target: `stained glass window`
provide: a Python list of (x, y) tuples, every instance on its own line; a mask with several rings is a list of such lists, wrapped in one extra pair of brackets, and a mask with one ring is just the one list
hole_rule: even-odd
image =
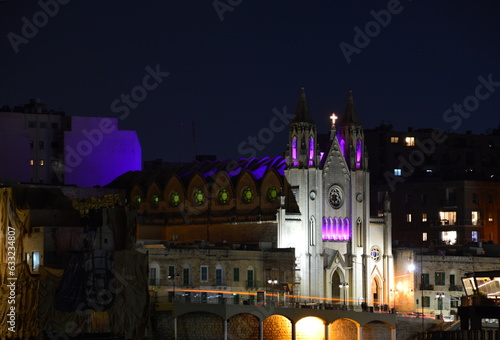
[(174, 191), (173, 191), (170, 196), (170, 205), (174, 207), (178, 206), (180, 203), (180, 194), (178, 192)]
[(244, 203), (250, 203), (252, 201), (253, 197), (253, 193), (251, 188), (247, 187), (243, 190), (242, 199)]
[(267, 193), (267, 198), (270, 202), (274, 202), (276, 199), (278, 195), (278, 191), (277, 191), (276, 187), (272, 186), (268, 188)]
[(194, 193), (194, 198), (193, 196), (194, 204), (197, 205), (202, 205), (204, 202), (204, 195), (202, 191), (200, 190), (196, 190)]
[(219, 203), (224, 205), (228, 203), (229, 198), (229, 194), (227, 189), (220, 189), (218, 195), (218, 199)]

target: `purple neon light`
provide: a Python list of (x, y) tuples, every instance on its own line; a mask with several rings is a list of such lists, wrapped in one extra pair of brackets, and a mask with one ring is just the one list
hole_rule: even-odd
[(322, 161), (325, 153), (324, 152), (320, 152), (320, 161)]
[(297, 159), (297, 137), (293, 137), (292, 140), (292, 159)]
[(345, 141), (342, 137), (340, 140), (340, 149), (343, 156), (345, 157)]
[(309, 160), (313, 160), (314, 158), (314, 139), (315, 138), (311, 137), (309, 139)]
[(356, 145), (356, 168), (360, 168), (361, 164), (362, 150), (361, 152), (362, 146), (362, 144), (360, 140), (357, 140)]
[(340, 218), (334, 217), (336, 218), (328, 217), (327, 219), (325, 216), (322, 220), (323, 225), (322, 226), (322, 239), (326, 241), (349, 241), (352, 236), (352, 232), (350, 222), (348, 218), (342, 219), (344, 218)]

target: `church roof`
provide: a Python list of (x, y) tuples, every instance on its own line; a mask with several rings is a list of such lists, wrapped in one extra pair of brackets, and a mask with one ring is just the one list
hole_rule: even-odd
[(183, 181), (187, 183), (194, 175), (199, 174), (208, 182), (212, 182), (219, 172), (225, 172), (231, 179), (235, 179), (246, 170), (258, 181), (270, 170), (276, 171), (280, 176), (284, 176), (284, 171), (287, 163), (283, 157), (265, 157), (259, 159), (257, 158), (233, 160), (214, 160), (196, 161), (186, 164), (177, 166), (167, 169), (144, 171), (130, 171), (118, 177), (107, 186), (110, 187), (129, 188), (135, 184), (139, 184), (144, 187), (148, 187), (150, 183), (155, 182), (162, 186), (173, 176), (177, 176)]
[(345, 110), (340, 123), (341, 126), (355, 125), (360, 126), (362, 125), (357, 113), (353, 99), (352, 90), (349, 90), (348, 95), (348, 102), (346, 106)]
[(305, 123), (314, 124), (314, 122), (311, 115), (307, 105), (305, 95), (305, 90), (303, 86), (301, 89), (301, 93), (298, 105), (297, 106), (296, 112), (293, 120), (292, 123), (299, 123), (303, 122)]

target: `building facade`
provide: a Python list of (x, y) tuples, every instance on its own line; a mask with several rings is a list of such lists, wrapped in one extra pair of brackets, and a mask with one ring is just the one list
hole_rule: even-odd
[(34, 98), (29, 104), (18, 107), (3, 107), (0, 111), (0, 140), (2, 147), (0, 151), (0, 156), (6, 166), (0, 167), (0, 180), (6, 182), (40, 183), (47, 184), (67, 184), (90, 187), (98, 185), (103, 186), (109, 183), (118, 176), (127, 171), (140, 170), (142, 161), (141, 148), (135, 131), (122, 131), (118, 129), (118, 118), (66, 116), (64, 112), (51, 110)]
[[(127, 188), (130, 209), (137, 212), (137, 229), (135, 233), (138, 247), (161, 244), (168, 248), (202, 241), (212, 245), (223, 242), (232, 249), (293, 249), (295, 258), (294, 269), (293, 293), (307, 299), (314, 297), (337, 303), (343, 300), (348, 305), (376, 305), (387, 304), (393, 281), (393, 267), (391, 237), (391, 207), (387, 197), (381, 217), (370, 218), (370, 183), (364, 134), (350, 91), (346, 109), (339, 124), (333, 114), (330, 135), (325, 146), (319, 145), (316, 126), (307, 105), (303, 88), (295, 115), (289, 131), (289, 140), (284, 157), (230, 161), (206, 161), (154, 171), (130, 172), (117, 178), (110, 186)], [(266, 289), (266, 282), (272, 278), (264, 275), (260, 289)], [(158, 273), (166, 273), (166, 269), (159, 266)], [(273, 267), (264, 263), (258, 265), (264, 268)], [(192, 268), (202, 270), (198, 264)]]

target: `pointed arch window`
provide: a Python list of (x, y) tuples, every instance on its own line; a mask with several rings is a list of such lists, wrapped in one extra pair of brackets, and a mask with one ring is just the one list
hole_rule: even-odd
[(357, 245), (358, 247), (362, 247), (363, 245), (362, 224), (361, 218), (358, 218), (356, 222), (356, 231)]
[(343, 156), (345, 157), (345, 141), (342, 137), (340, 140), (340, 149)]
[(291, 151), (292, 155), (293, 165), (296, 166), (298, 165), (297, 158), (297, 138), (295, 135), (292, 139), (292, 149)]
[(322, 222), (322, 239), (325, 241), (348, 241), (352, 239), (352, 233), (350, 221), (348, 218), (342, 218), (334, 217), (336, 218), (328, 217), (329, 218), (323, 217)]
[(362, 151), (362, 144), (361, 140), (357, 140), (356, 143), (356, 168), (360, 168), (361, 167)]
[(313, 166), (314, 164), (314, 139), (313, 137), (309, 137), (309, 150), (308, 159), (309, 157), (308, 164), (309, 166)]

